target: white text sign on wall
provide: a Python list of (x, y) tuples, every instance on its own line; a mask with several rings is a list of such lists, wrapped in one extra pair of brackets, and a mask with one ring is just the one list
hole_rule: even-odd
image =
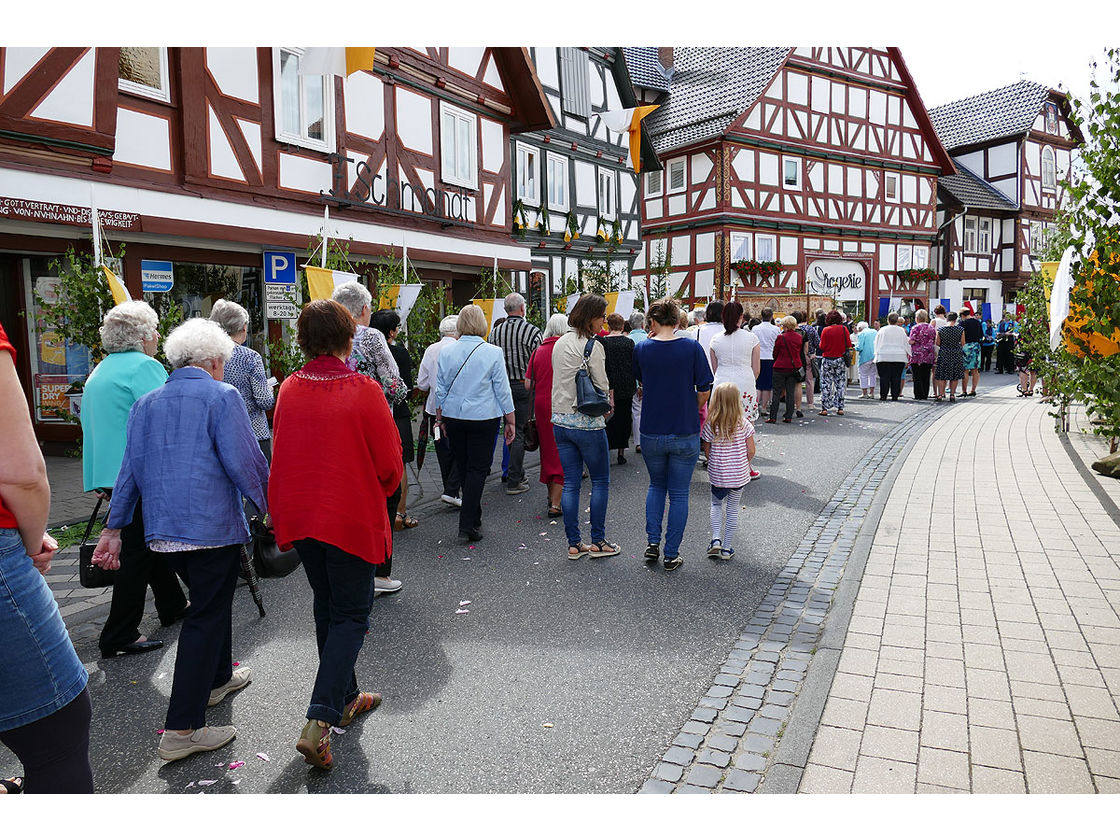
[(809, 262), (807, 272), (807, 291), (811, 294), (832, 296), (839, 300), (856, 300), (861, 301), (865, 299), (866, 279), (866, 270), (864, 265), (858, 261), (837, 259), (823, 259)]

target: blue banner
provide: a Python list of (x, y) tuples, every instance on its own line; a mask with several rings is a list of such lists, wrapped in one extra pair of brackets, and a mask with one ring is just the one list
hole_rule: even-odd
[(987, 302), (983, 303), (981, 308), (982, 312), (981, 316), (983, 320), (992, 320), (992, 304)]

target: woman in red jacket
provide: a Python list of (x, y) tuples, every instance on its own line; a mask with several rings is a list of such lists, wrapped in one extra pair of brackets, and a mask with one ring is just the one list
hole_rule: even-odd
[(821, 373), (821, 408), (820, 415), (827, 416), (830, 408), (834, 408), (839, 416), (844, 416), (844, 401), (847, 371), (846, 352), (852, 345), (850, 334), (843, 324), (843, 314), (838, 310), (833, 310), (827, 314), (820, 340), (820, 352), (822, 356)]
[(773, 391), (767, 423), (775, 423), (781, 394), (785, 393), (786, 405), (783, 423), (790, 423), (794, 412), (799, 369), (803, 369), (805, 361), (803, 351), (803, 335), (796, 329), (797, 319), (788, 314), (780, 322), (781, 332), (774, 342)]
[[(380, 695), (358, 690), (354, 666), (368, 630), (376, 570), (392, 552), (392, 532), (387, 513), (387, 498), (399, 485), (403, 472), (398, 431), (379, 383), (347, 368), (356, 323), (348, 311), (334, 300), (316, 300), (305, 307), (297, 323), (297, 342), (311, 361), (282, 383), (274, 416), (273, 462), (269, 486), (269, 506), (280, 548), (297, 548), (312, 591), (319, 664), (307, 716), (297, 747), (308, 763), (328, 770), (332, 764), (330, 737), (332, 725), (342, 727), (380, 703)], [(346, 465), (345, 480), (335, 468)]]

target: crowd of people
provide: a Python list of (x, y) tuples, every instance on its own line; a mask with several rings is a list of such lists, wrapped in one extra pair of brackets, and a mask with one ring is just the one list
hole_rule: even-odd
[[(245, 347), (250, 315), (235, 302), (217, 301), (209, 318), (182, 323), (162, 343), (171, 374), (154, 358), (160, 343), (155, 312), (144, 302), (125, 302), (105, 313), (101, 334), (105, 356), (87, 380), (82, 413), (84, 487), (111, 505), (92, 562), (116, 573), (110, 612), (98, 643), (103, 657), (143, 653), (162, 646), (138, 632), (149, 587), (162, 625), (181, 622), (172, 689), (157, 754), (167, 762), (225, 746), (237, 735), (234, 726), (208, 726), (207, 710), (250, 684), (251, 668), (234, 666), (231, 611), (250, 510), (269, 516), (281, 549), (295, 548), (312, 591), (311, 615), (320, 660), (295, 748), (316, 768), (332, 767), (331, 734), (380, 704), (380, 694), (360, 689), (355, 672), (375, 595), (399, 591), (404, 583), (393, 575), (393, 532), (421, 524), (407, 513), (406, 465), (416, 458), (409, 397), (423, 401), (422, 423), (432, 429), (443, 502), (458, 509), (458, 537), (466, 544), (484, 539), (481, 497), (501, 439), (506, 495), (528, 492), (523, 453), (538, 446), (547, 515), (562, 518), (570, 559), (615, 557), (622, 549), (605, 533), (612, 455), (622, 465), (632, 444), (646, 466), (645, 562), (680, 568), (690, 486), (697, 462), (706, 467), (711, 491), (709, 558), (731, 561), (743, 491), (761, 475), (754, 467), (756, 421), (789, 423), (819, 396), (819, 414), (844, 416), (848, 375), (857, 375), (862, 399), (900, 400), (908, 369), (916, 399), (974, 395), (983, 363), (1003, 368), (1010, 327), (982, 324), (972, 312), (918, 311), (911, 325), (892, 311), (884, 325), (853, 322), (840, 310), (790, 313), (776, 322), (769, 308), (752, 320), (738, 301), (715, 301), (689, 314), (668, 297), (627, 318), (610, 313), (603, 295), (586, 294), (539, 330), (526, 319), (526, 301), (516, 292), (504, 298), (505, 317), (491, 327), (481, 307), (469, 305), (439, 322), (440, 339), (425, 349), (414, 382), (408, 352), (397, 343), (401, 317), (393, 310), (372, 311), (372, 296), (356, 282), (302, 308), (296, 339), (308, 361), (278, 387), (257, 352)], [(24, 762), (26, 791), (92, 791), (88, 754), (90, 707), (86, 678), (43, 577), (56, 547), (45, 531), (49, 487), (12, 361), (14, 350), (0, 331), (0, 427), (14, 454), (0, 462), (0, 575), (9, 603), (0, 604), (0, 738)], [(590, 482), (589, 541), (584, 543), (580, 502), (584, 479)], [(344, 477), (323, 464), (347, 465)]]

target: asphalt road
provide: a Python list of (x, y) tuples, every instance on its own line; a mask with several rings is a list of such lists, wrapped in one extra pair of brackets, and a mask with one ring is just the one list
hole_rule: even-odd
[[(308, 583), (300, 571), (281, 581), (264, 581), (267, 616), (260, 620), (245, 587), (239, 587), (234, 604), (234, 656), (254, 669), (253, 684), (209, 712), (209, 723), (238, 725), (238, 739), (221, 750), (164, 765), (155, 753), (171, 684), (178, 628), (160, 631), (153, 615), (145, 619), (168, 644), (159, 653), (101, 661), (94, 648), (78, 650), (90, 668), (94, 715), (91, 754), (99, 792), (382, 792), (629, 793), (637, 790), (708, 687), (734, 640), (820, 509), (870, 445), (920, 405), (849, 399), (847, 418), (821, 418), (812, 411), (791, 426), (759, 424), (758, 468), (765, 476), (745, 491), (735, 560), (726, 565), (707, 559), (709, 493), (705, 472), (695, 471), (681, 568), (671, 574), (643, 563), (646, 471), (631, 449), (628, 465), (612, 466), (607, 535), (624, 548), (619, 558), (567, 560), (562, 521), (544, 518), (544, 495), (533, 470), (530, 493), (509, 498), (495, 481), (484, 494), (483, 540), (470, 548), (456, 544), (456, 513), (439, 503), (414, 510), (422, 526), (398, 536), (394, 574), (406, 584), (400, 593), (376, 598), (371, 631), (358, 663), (359, 685), (384, 694), (383, 706), (334, 738), (335, 768), (328, 773), (309, 768), (294, 749), (305, 715), (316, 662)], [(12, 760), (0, 749), (0, 770)]]

